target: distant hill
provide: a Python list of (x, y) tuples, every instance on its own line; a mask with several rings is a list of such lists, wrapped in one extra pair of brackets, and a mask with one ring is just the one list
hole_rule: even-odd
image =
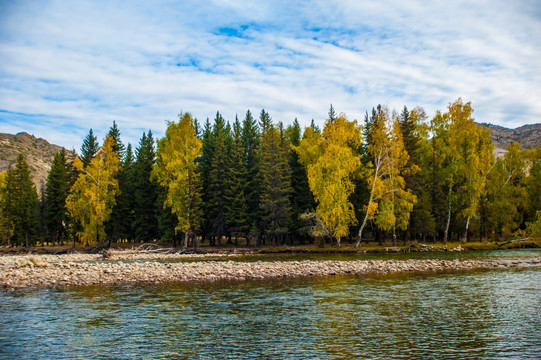
[[(10, 166), (16, 159), (19, 153), (23, 153), (29, 165), (37, 190), (40, 191), (42, 184), (44, 185), (54, 156), (62, 147), (57, 145), (51, 144), (47, 141), (41, 138), (37, 138), (25, 132), (22, 132), (15, 135), (0, 133), (0, 171), (8, 170)], [(73, 158), (77, 155), (74, 152), (66, 150), (68, 158)]]
[(526, 125), (513, 129), (509, 129), (501, 126), (483, 123), (477, 124), (480, 125), (491, 130), (491, 139), (495, 145), (495, 149), (496, 153), (506, 152), (508, 145), (512, 142), (517, 142), (521, 145), (521, 149), (528, 149), (541, 146), (541, 124), (536, 124)]

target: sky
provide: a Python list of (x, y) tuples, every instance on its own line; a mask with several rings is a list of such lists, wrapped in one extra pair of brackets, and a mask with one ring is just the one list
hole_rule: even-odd
[(78, 150), (91, 127), (101, 142), (115, 120), (123, 141), (136, 147), (143, 132), (151, 129), (157, 139), (164, 135), (167, 120), (174, 121), (180, 112), (189, 112), (201, 122), (214, 119), (218, 110), (226, 120), (242, 119), (248, 109), (256, 116), (264, 108), (275, 122), (291, 124), (296, 117), (303, 127), (313, 120), (322, 127), (331, 103), (336, 111), (363, 122), (365, 112), (382, 103), (395, 110), (422, 106), (430, 118), (458, 98), (471, 102), (476, 120), (512, 128), (541, 121), (541, 3), (537, 0), (418, 1), (400, 0), (376, 1), (253, 1), (249, 0), (183, 1), (96, 1), (0, 0), (0, 132), (13, 133), (24, 131), (70, 149)]

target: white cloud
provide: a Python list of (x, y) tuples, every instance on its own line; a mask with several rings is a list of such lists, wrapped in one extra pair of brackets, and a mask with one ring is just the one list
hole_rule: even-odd
[(0, 123), (4, 132), (26, 131), (69, 147), (77, 148), (90, 127), (103, 137), (113, 120), (117, 121), (124, 140), (136, 146), (141, 133), (151, 128), (160, 137), (163, 133), (166, 119), (173, 120), (180, 111), (189, 111), (202, 121), (220, 111), (230, 121), (250, 108), (255, 115), (264, 107), (275, 120), (289, 123), (296, 117), (306, 126), (312, 118), (324, 120), (331, 101), (337, 111), (344, 112), (351, 118), (363, 119), (364, 112), (381, 102), (392, 108), (424, 106), (429, 116), (460, 96), (473, 104), (476, 119), (512, 127), (541, 121), (540, 59), (541, 11), (535, 1), (507, 2), (425, 2), (396, 0), (383, 2), (361, 1), (262, 2), (258, 1), (215, 1), (213, 5), (193, 1), (149, 3), (143, 6), (120, 2), (34, 2), (8, 4), (0, 18)]

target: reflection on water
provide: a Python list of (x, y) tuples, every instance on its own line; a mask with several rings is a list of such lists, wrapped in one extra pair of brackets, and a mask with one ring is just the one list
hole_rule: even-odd
[(425, 359), (504, 358), (538, 358), (541, 353), (541, 268), (421, 274), (402, 274), (362, 277), (346, 276), (284, 280), (160, 285), (144, 287), (122, 287), (100, 286), (74, 288), (64, 291), (46, 290), (0, 293), (0, 358), (19, 359), (81, 358), (155, 359), (192, 358), (273, 358), (277, 359), (330, 358), (421, 358)]

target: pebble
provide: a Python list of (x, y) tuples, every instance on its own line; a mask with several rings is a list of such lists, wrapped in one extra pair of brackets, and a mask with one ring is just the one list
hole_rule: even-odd
[(224, 261), (178, 262), (171, 263), (155, 261), (193, 257), (193, 255), (167, 254), (137, 254), (112, 250), (111, 255), (115, 260), (109, 258), (107, 262), (101, 262), (101, 255), (85, 254), (43, 255), (16, 255), (0, 256), (0, 288), (7, 289), (13, 288), (69, 286), (100, 284), (156, 283), (172, 281), (207, 281), (260, 279), (309, 276), (326, 276), (346, 274), (361, 275), (371, 273), (379, 273), (417, 271), (438, 271), (456, 269), (541, 266), (541, 257), (518, 260), (499, 259), (493, 260), (442, 260), (394, 260), (316, 261), (306, 260), (302, 261), (244, 262)]

